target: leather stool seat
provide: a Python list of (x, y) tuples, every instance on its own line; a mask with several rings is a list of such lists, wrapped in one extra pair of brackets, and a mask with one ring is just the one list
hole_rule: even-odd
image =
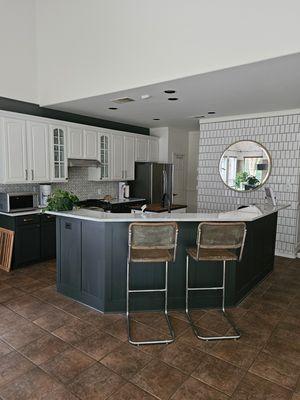
[(235, 261), (239, 258), (238, 257), (235, 253), (229, 250), (225, 249), (208, 249), (200, 248), (199, 251), (199, 255), (197, 259), (197, 246), (193, 247), (187, 248), (187, 252), (189, 256), (190, 256), (196, 261)]

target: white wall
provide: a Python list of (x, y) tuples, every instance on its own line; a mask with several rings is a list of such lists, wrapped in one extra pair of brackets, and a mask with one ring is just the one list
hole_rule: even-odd
[(237, 192), (230, 189), (222, 182), (219, 172), (219, 161), (224, 150), (231, 144), (239, 140), (254, 140), (264, 145), (270, 154), (272, 165), (271, 174), (266, 184), (272, 187), (277, 197), (279, 204), (290, 204), (290, 208), (279, 211), (276, 244), (276, 251), (278, 255), (294, 257), (298, 250), (299, 235), (297, 223), (299, 212), (299, 197), (300, 137), (300, 111), (294, 113), (286, 112), (268, 113), (268, 116), (262, 114), (219, 119), (212, 121), (200, 123), (199, 161), (198, 168), (198, 211), (225, 211), (235, 209), (240, 205), (246, 205), (256, 203), (263, 203), (265, 195), (263, 187), (257, 190), (249, 192)]
[(0, 72), (0, 96), (38, 103), (37, 92), (37, 70), (36, 47), (35, 24), (35, 0), (0, 0), (0, 47), (1, 51)]
[(300, 50), (300, 26), (299, 22), (300, 4), (298, 0), (277, 1), (271, 0), (254, 0), (250, 1), (230, 0), (163, 0), (142, 1), (138, 0), (75, 0), (45, 0), (37, 2), (38, 42), (40, 97), (42, 106), (141, 86), (243, 64), (297, 52)]
[(198, 171), (199, 149), (199, 141), (200, 135), (199, 131), (190, 131), (188, 134), (188, 150), (187, 173), (187, 198), (188, 212), (197, 212), (197, 183)]

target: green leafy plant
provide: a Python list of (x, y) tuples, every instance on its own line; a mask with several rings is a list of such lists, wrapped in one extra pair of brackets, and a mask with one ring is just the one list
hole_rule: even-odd
[(242, 182), (246, 182), (248, 177), (248, 173), (245, 171), (241, 171), (243, 172), (239, 172), (236, 176), (235, 180), (235, 184), (237, 188), (240, 188), (240, 186)]
[(261, 182), (254, 176), (251, 175), (247, 177), (247, 184), (252, 186), (256, 186)]
[(46, 206), (45, 211), (65, 211), (72, 210), (73, 208), (79, 201), (78, 197), (74, 194), (70, 192), (58, 189), (49, 197), (47, 208)]

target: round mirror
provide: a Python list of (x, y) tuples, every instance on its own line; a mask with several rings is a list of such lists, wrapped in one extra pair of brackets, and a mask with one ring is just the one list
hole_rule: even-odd
[(271, 160), (268, 151), (260, 144), (254, 141), (248, 141), (239, 141), (233, 144), (225, 150), (221, 157), (219, 165), (219, 173), (224, 183), (230, 188), (237, 191), (246, 191), (258, 189), (260, 187), (267, 181), (271, 170)]

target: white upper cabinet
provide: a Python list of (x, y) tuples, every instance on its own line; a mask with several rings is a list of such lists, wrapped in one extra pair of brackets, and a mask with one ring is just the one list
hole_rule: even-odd
[(67, 162), (66, 151), (66, 127), (62, 125), (50, 125), (50, 134), (51, 152), (50, 150), (51, 158), (50, 166), (51, 170), (51, 180), (55, 182), (63, 182), (67, 180), (68, 176)]
[(49, 128), (48, 124), (39, 122), (27, 121), (27, 138), (28, 160), (28, 177), (30, 181), (37, 182), (49, 182), (50, 180), (49, 148)]
[(135, 156), (136, 161), (140, 161), (141, 162), (145, 161), (149, 161), (149, 142), (148, 138), (142, 135), (139, 135), (139, 136), (135, 138), (135, 152), (136, 158)]
[(83, 157), (86, 159), (98, 159), (99, 156), (98, 151), (98, 131), (94, 129), (84, 129), (83, 134)]
[(96, 158), (100, 161), (101, 164), (99, 168), (97, 167), (92, 167), (88, 168), (88, 179), (92, 181), (96, 181), (103, 180), (107, 181), (111, 180), (112, 173), (111, 152), (111, 134), (104, 131), (104, 132), (99, 133), (98, 138), (98, 153)]
[(159, 161), (159, 140), (160, 139), (151, 137), (147, 140), (149, 140), (149, 161), (155, 162)]
[(2, 173), (3, 183), (24, 183), (28, 182), (30, 178), (28, 168), (27, 150), (26, 129), (26, 125), (25, 120), (16, 118), (4, 118), (2, 136), (3, 148), (2, 152), (4, 173)]
[(125, 179), (124, 174), (124, 137), (121, 135), (117, 134), (113, 134), (112, 137), (112, 180), (120, 180), (118, 181)]
[(126, 135), (124, 138), (124, 179), (127, 180), (134, 180), (135, 155), (135, 140), (134, 136)]
[(81, 159), (85, 158), (84, 157), (84, 152), (83, 133), (83, 129), (80, 127), (75, 127), (72, 126), (68, 127), (68, 158)]

